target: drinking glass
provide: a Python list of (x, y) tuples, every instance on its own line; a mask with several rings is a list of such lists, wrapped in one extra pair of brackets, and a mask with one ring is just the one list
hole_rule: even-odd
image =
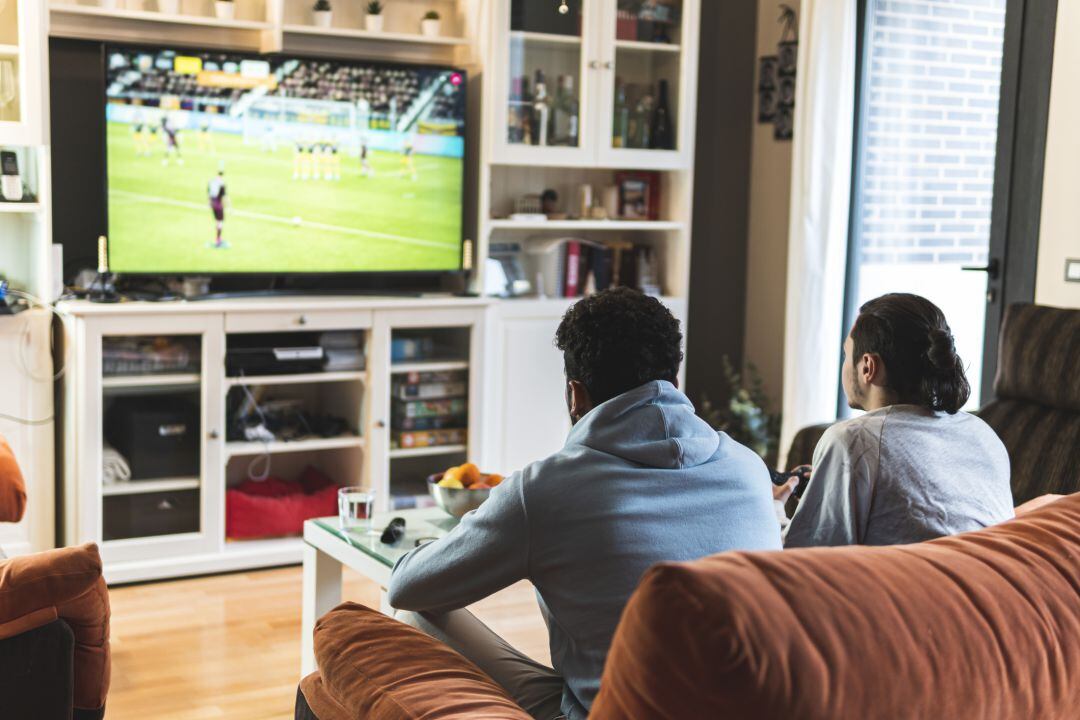
[(339, 521), (342, 529), (363, 528), (370, 533), (374, 532), (371, 525), (375, 498), (375, 491), (371, 489), (357, 486), (339, 488), (338, 496)]

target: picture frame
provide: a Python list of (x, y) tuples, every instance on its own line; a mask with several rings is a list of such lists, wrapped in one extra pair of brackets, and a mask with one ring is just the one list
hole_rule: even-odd
[(660, 181), (659, 174), (655, 172), (626, 171), (615, 173), (615, 183), (619, 190), (619, 210), (620, 218), (626, 220), (659, 220)]

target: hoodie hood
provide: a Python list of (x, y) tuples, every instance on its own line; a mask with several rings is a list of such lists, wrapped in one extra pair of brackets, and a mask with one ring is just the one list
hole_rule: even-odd
[(573, 427), (567, 439), (566, 446), (580, 445), (645, 466), (664, 469), (679, 469), (699, 466), (709, 461), (718, 449), (720, 441), (718, 433), (696, 414), (693, 405), (684, 394), (667, 381), (652, 381), (596, 406)]

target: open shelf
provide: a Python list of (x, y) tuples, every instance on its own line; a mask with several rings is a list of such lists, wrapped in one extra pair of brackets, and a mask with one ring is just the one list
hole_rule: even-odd
[(101, 386), (106, 389), (115, 388), (162, 387), (174, 387), (197, 386), (201, 383), (201, 376), (196, 373), (179, 373), (175, 374), (144, 374), (138, 375), (103, 377)]
[[(15, 202), (5, 201), (0, 203), (0, 213), (23, 213), (28, 214), (40, 212), (42, 208), (41, 203), (33, 202)], [(0, 57), (6, 54), (0, 51)]]
[(560, 45), (580, 45), (582, 41), (581, 37), (576, 35), (567, 35), (551, 33), (520, 31), (511, 31), (510, 36), (511, 40), (518, 40), (528, 42), (535, 44)]
[(676, 53), (680, 52), (681, 48), (679, 44), (626, 40), (615, 40), (615, 47), (618, 49), (648, 51)]
[(114, 19), (169, 24), (210, 26), (219, 28), (243, 30), (267, 30), (272, 27), (271, 23), (263, 21), (236, 19), (220, 19), (214, 16), (179, 14), (167, 14), (155, 11), (143, 10), (108, 9), (96, 6), (69, 4), (54, 4), (49, 6), (50, 13), (89, 16)]
[(341, 371), (339, 372), (325, 372), (235, 377), (228, 377), (225, 382), (227, 387), (231, 387), (245, 385), (249, 386), (262, 385), (281, 385), (344, 382), (363, 381), (366, 376), (365, 371)]
[(168, 492), (183, 490), (200, 489), (200, 480), (196, 477), (191, 478), (170, 478), (154, 480), (132, 480), (109, 485), (103, 485), (102, 494), (106, 496)]
[(349, 435), (333, 438), (312, 438), (289, 441), (274, 441), (267, 443), (263, 442), (235, 441), (226, 443), (226, 454), (231, 457), (247, 455), (260, 455), (266, 453), (273, 454), (295, 452), (328, 450), (363, 447), (364, 443), (364, 437), (356, 435)]
[(469, 369), (469, 362), (462, 360), (450, 360), (448, 361), (429, 361), (401, 362), (393, 363), (391, 367), (391, 372), (395, 374), (400, 374), (416, 372), (439, 372)]
[(453, 454), (466, 452), (467, 448), (465, 444), (457, 444), (455, 445), (446, 445), (416, 448), (403, 448), (391, 449), (388, 456), (393, 459), (409, 458)]
[(20, 49), (18, 45), (0, 44), (0, 56), (8, 57), (11, 56), (18, 56), (20, 52)]
[(572, 230), (652, 231), (680, 231), (685, 229), (685, 223), (680, 221), (620, 220), (557, 220), (535, 221), (520, 221), (508, 219), (493, 219), (488, 221), (491, 229), (510, 229), (533, 230), (545, 229), (552, 230)]
[(283, 26), (283, 32), (287, 34), (352, 38), (379, 41), (436, 45), (463, 45), (468, 42), (467, 38), (450, 36), (427, 36), (419, 34), (394, 32), (373, 32), (358, 28), (320, 27), (312, 25), (288, 24)]

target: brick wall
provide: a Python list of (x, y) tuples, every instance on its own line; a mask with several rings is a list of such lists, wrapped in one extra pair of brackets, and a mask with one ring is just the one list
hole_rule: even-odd
[(869, 0), (870, 23), (867, 83), (864, 88), (863, 190), (859, 254), (861, 263), (977, 263), (986, 261), (992, 198), (1002, 44), (1006, 0)]

